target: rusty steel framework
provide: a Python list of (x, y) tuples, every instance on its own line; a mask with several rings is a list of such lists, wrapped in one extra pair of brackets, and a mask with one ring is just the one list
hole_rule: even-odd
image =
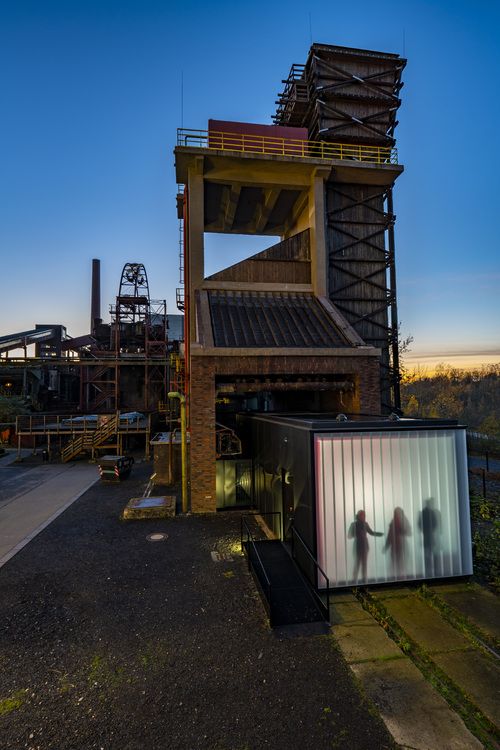
[(118, 407), (118, 379), (119, 375), (118, 362), (111, 359), (109, 351), (100, 352), (99, 359), (90, 358), (81, 362), (80, 395), (80, 409), (84, 412), (116, 411)]
[(305, 71), (306, 67), (304, 64), (293, 64), (287, 78), (281, 81), (285, 86), (283, 92), (280, 93), (275, 103), (278, 105), (276, 113), (272, 117), (274, 123), (280, 125), (287, 125), (301, 127), (301, 123), (306, 121), (310, 103), (309, 86)]
[[(327, 212), (327, 240), (329, 263), (329, 297), (365, 342), (381, 349), (381, 391), (383, 404), (387, 408), (400, 408), (399, 385), (398, 325), (396, 291), (394, 232), (395, 217), (392, 206), (392, 188), (370, 187), (328, 182), (326, 190)], [(359, 212), (363, 213), (363, 219), (359, 219)]]
[(144, 399), (146, 404), (152, 404), (155, 398), (157, 402), (166, 398), (168, 385), (167, 330), (167, 313), (165, 300), (150, 300), (149, 314), (146, 321), (145, 360), (145, 390)]
[[(126, 387), (142, 391), (141, 408), (145, 411), (155, 410), (158, 402), (166, 399), (168, 364), (167, 312), (165, 300), (151, 300), (146, 270), (143, 264), (128, 262), (123, 267), (116, 303), (110, 307), (111, 319), (109, 347), (91, 350), (89, 359), (82, 361), (81, 394), (81, 407), (83, 411), (117, 410), (121, 408), (123, 399), (120, 393)], [(133, 377), (127, 374), (135, 370), (135, 383)], [(127, 377), (131, 381), (124, 386)], [(123, 370), (124, 363), (128, 367)]]
[(114, 349), (117, 354), (125, 352), (129, 353), (145, 351), (145, 331), (150, 309), (149, 285), (145, 268), (143, 264), (135, 263), (126, 263), (122, 271), (118, 295), (115, 306), (111, 306), (112, 330), (112, 335), (114, 339)]
[[(396, 281), (393, 194), (393, 186), (372, 175), (368, 183), (344, 184), (332, 169), (331, 177), (325, 181), (326, 233), (329, 271), (328, 296), (366, 342), (381, 349), (381, 391), (383, 410), (400, 409), (398, 329)], [(278, 99), (274, 120), (276, 124), (308, 128), (309, 139), (386, 147), (393, 147), (402, 83), (401, 76), (406, 63), (399, 55), (327, 45), (313, 44), (305, 65), (293, 64)]]
[(401, 102), (399, 94), (403, 84), (400, 77), (407, 62), (398, 55), (324, 45), (313, 44), (306, 65), (293, 64), (276, 103), (278, 107), (273, 119), (276, 124), (308, 128), (310, 137), (331, 140), (340, 139), (344, 142), (371, 143), (375, 141), (380, 145), (395, 145), (394, 130), (397, 125), (396, 115)]

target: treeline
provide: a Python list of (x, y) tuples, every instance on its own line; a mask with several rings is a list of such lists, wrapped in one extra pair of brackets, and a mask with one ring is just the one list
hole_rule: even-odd
[(402, 406), (405, 416), (418, 417), (448, 418), (457, 419), (471, 430), (500, 438), (500, 364), (484, 365), (480, 369), (469, 371), (454, 368), (444, 364), (437, 367), (435, 373), (431, 376), (419, 371), (404, 375), (401, 385)]

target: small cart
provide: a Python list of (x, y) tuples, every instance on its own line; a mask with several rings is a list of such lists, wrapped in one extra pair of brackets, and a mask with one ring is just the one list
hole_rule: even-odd
[(106, 455), (98, 460), (99, 471), (101, 480), (107, 482), (119, 482), (129, 476), (132, 466), (134, 462), (134, 458), (130, 456)]

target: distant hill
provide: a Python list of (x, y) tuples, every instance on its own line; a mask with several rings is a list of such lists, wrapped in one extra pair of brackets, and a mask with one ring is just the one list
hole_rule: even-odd
[(440, 365), (433, 376), (417, 373), (405, 375), (401, 385), (402, 406), (405, 416), (420, 417), (436, 417), (457, 419), (472, 430), (500, 438), (500, 364), (484, 365), (480, 369), (471, 371), (460, 370), (447, 365)]

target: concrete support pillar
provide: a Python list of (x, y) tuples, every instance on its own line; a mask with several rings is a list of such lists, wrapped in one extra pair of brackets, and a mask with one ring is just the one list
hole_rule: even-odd
[(204, 278), (204, 208), (203, 157), (197, 157), (193, 166), (188, 171), (188, 224), (187, 228), (188, 256), (186, 260), (188, 264), (189, 302), (190, 338), (192, 342), (197, 340), (195, 305), (195, 290), (199, 288)]
[(315, 169), (310, 189), (309, 204), (309, 219), (311, 246), (311, 279), (314, 291), (317, 296), (328, 296), (328, 261), (326, 245), (325, 200), (325, 181), (329, 175), (329, 170), (321, 169)]

